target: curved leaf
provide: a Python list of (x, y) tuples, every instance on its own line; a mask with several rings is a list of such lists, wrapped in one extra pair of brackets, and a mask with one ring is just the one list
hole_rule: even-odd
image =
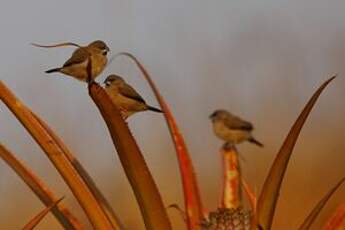
[(113, 228), (105, 213), (98, 202), (72, 165), (66, 157), (61, 148), (47, 131), (36, 119), (28, 108), (18, 100), (12, 92), (0, 81), (0, 98), (18, 119), (46, 154), (72, 191), (74, 195), (85, 212), (93, 226), (98, 229), (113, 229)]
[(242, 185), (244, 189), (246, 195), (249, 201), (252, 212), (253, 210), (254, 216), (256, 215), (256, 211), (257, 199), (255, 194), (247, 182), (242, 178)]
[(32, 43), (30, 44), (36, 47), (45, 48), (53, 48), (60, 47), (73, 46), (78, 47), (80, 48), (81, 46), (75, 43), (69, 42), (63, 42), (65, 43), (61, 43), (49, 45), (43, 45), (35, 43)]
[(23, 230), (30, 230), (34, 229), (47, 214), (61, 201), (62, 201), (63, 197), (61, 198), (50, 205), (43, 210), (39, 213), (26, 224), (23, 228)]
[(164, 111), (164, 115), (174, 144), (179, 164), (183, 188), (184, 196), (185, 209), (187, 214), (187, 225), (189, 230), (194, 229), (200, 229), (200, 223), (203, 218), (203, 208), (200, 196), (197, 180), (192, 162), (188, 152), (188, 150), (183, 137), (180, 132), (172, 113), (169, 108), (152, 79), (146, 70), (140, 62), (130, 53), (123, 52), (116, 55), (117, 56), (123, 55), (128, 57), (134, 61), (143, 74), (145, 78), (149, 84), (155, 95), (155, 96), (159, 103), (162, 110)]
[(252, 212), (251, 227), (250, 229), (256, 229), (257, 217), (257, 207), (256, 209), (257, 201), (256, 195), (253, 191), (247, 182), (242, 178), (242, 185), (244, 189), (245, 193), (250, 204), (251, 210)]
[(150, 230), (157, 229), (162, 229), (167, 230), (171, 229), (171, 225), (157, 187), (147, 166), (144, 158), (126, 123), (122, 118), (117, 108), (103, 88), (96, 83), (89, 83), (89, 94), (97, 106), (107, 125), (122, 165), (135, 195), (145, 222), (146, 228)]
[(274, 161), (267, 176), (260, 195), (259, 197), (257, 209), (258, 221), (258, 226), (262, 229), (266, 230), (271, 228), (271, 226), (279, 193), (281, 186), (289, 160), (298, 137), (301, 130), (308, 116), (319, 96), (323, 90), (335, 77), (334, 76), (321, 85), (308, 102), (299, 116), (292, 127)]
[[(47, 206), (57, 200), (56, 196), (53, 193), (37, 176), (18, 159), (4, 146), (0, 142), (0, 156), (16, 173), (30, 188), (43, 203)], [(83, 229), (81, 224), (72, 213), (66, 208), (61, 204), (55, 207), (52, 211), (55, 216), (64, 228), (71, 229)]]
[(71, 152), (67, 147), (60, 139), (50, 128), (50, 127), (36, 115), (32, 113), (32, 114), (36, 119), (46, 130), (63, 151), (63, 152), (67, 158), (77, 171), (97, 200), (101, 205), (103, 209), (106, 213), (113, 226), (117, 229), (124, 229), (124, 227), (115, 213), (113, 209), (110, 204), (99, 189), (91, 177), (79, 161)]
[(299, 228), (299, 230), (308, 230), (316, 219), (319, 214), (330, 198), (334, 193), (340, 186), (345, 180), (345, 177), (344, 177), (322, 198), (310, 213), (308, 216)]

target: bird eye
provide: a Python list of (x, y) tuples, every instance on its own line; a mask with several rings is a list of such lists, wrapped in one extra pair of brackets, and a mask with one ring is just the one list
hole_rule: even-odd
[(106, 50), (102, 52), (102, 55), (106, 56), (108, 52), (108, 50), (107, 52)]

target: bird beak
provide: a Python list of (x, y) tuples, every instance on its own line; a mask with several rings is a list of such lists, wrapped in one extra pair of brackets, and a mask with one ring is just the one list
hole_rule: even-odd
[(211, 113), (213, 114), (209, 115), (209, 119), (213, 119), (215, 117), (215, 113)]

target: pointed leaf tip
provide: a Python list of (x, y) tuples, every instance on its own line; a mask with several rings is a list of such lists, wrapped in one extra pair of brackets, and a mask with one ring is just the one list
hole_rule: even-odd
[(279, 193), (289, 160), (298, 137), (301, 130), (306, 120), (318, 98), (324, 89), (336, 76), (335, 75), (323, 83), (316, 91), (310, 99), (297, 119), (293, 125), (274, 161), (267, 176), (260, 195), (258, 200), (257, 211), (258, 225), (265, 229), (270, 229), (272, 224), (274, 214), (276, 205), (279, 195)]
[[(56, 197), (46, 184), (44, 184), (42, 180), (36, 175), (34, 173), (31, 169), (25, 166), (24, 163), (17, 159), (15, 155), (3, 145), (0, 142), (0, 156), (15, 172), (27, 185), (46, 206), (47, 206), (56, 200)], [(59, 205), (57, 208), (52, 210), (52, 212), (60, 223), (61, 223), (64, 228), (69, 229), (79, 230), (83, 228), (81, 224), (71, 212), (63, 205)]]
[(48, 213), (61, 201), (65, 198), (63, 197), (62, 197), (50, 205), (45, 208), (44, 210), (39, 213), (26, 224), (23, 228), (23, 230), (30, 230), (34, 229)]
[(183, 137), (178, 127), (174, 117), (168, 106), (148, 72), (135, 56), (130, 53), (126, 52), (122, 52), (115, 55), (114, 58), (120, 56), (125, 56), (129, 58), (134, 61), (137, 66), (150, 86), (156, 98), (160, 105), (160, 108), (163, 110), (166, 121), (168, 127), (173, 141), (177, 156), (179, 165), (183, 188), (187, 225), (189, 230), (194, 229), (200, 229), (200, 222), (203, 217), (203, 206), (202, 204), (196, 176), (194, 170), (193, 164)]
[(83, 209), (92, 224), (95, 228), (110, 229), (114, 229), (106, 215), (106, 214), (97, 200), (91, 192), (74, 167), (66, 157), (65, 150), (61, 146), (49, 133), (45, 127), (43, 127), (34, 115), (32, 111), (27, 107), (8, 89), (4, 83), (0, 79), (0, 98), (4, 103), (22, 124), (48, 157), (69, 187)]
[(299, 226), (299, 230), (308, 230), (314, 222), (321, 211), (326, 204), (327, 202), (336, 191), (343, 183), (345, 181), (345, 177), (344, 177), (334, 186), (330, 190), (317, 204), (307, 217), (300, 227)]
[(121, 163), (137, 200), (145, 223), (146, 229), (162, 229), (167, 230), (172, 229), (171, 224), (158, 189), (137, 143), (131, 133), (128, 126), (121, 116), (117, 107), (103, 88), (96, 83), (89, 83), (89, 92), (90, 96), (99, 110), (107, 126)]

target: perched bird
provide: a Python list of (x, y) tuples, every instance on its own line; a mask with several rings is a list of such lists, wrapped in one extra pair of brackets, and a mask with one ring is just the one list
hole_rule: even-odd
[[(80, 47), (75, 50), (70, 58), (66, 61), (62, 67), (52, 69), (45, 71), (48, 73), (59, 72), (73, 77), (81, 81), (86, 81), (93, 80), (102, 72), (105, 67), (107, 63), (107, 54), (109, 51), (108, 47), (103, 41), (97, 40), (84, 47)], [(91, 80), (89, 77), (88, 71), (91, 71)], [(89, 63), (91, 65), (88, 67)], [(88, 62), (91, 61), (91, 64)]]
[(232, 114), (225, 110), (217, 110), (209, 116), (212, 121), (213, 125), (213, 129), (216, 136), (222, 140), (226, 141), (226, 145), (234, 145), (240, 143), (244, 141), (248, 141), (257, 145), (263, 148), (263, 144), (258, 141), (252, 136), (251, 132), (253, 129), (253, 125), (249, 122), (245, 121), (238, 117)]
[(123, 118), (126, 119), (133, 114), (142, 111), (150, 110), (151, 111), (163, 113), (160, 109), (147, 105), (144, 99), (129, 85), (125, 82), (123, 78), (117, 75), (113, 74), (108, 76), (104, 82), (105, 84), (105, 89), (108, 94), (111, 98), (115, 105), (118, 107)]

